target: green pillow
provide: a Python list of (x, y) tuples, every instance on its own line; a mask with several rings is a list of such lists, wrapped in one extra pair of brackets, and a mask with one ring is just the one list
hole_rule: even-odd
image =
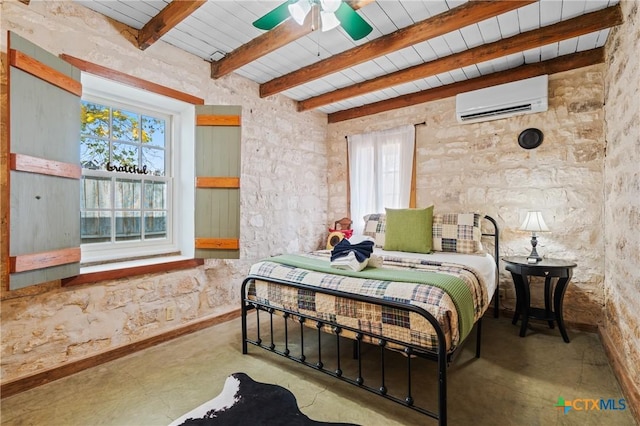
[(421, 209), (392, 209), (386, 208), (386, 225), (384, 250), (423, 253), (430, 253), (432, 249), (433, 206)]

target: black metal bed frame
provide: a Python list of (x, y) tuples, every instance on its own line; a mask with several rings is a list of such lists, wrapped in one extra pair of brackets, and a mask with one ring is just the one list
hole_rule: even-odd
[[(248, 343), (257, 346), (369, 391), (438, 420), (440, 426), (447, 425), (447, 383), (446, 376), (448, 364), (451, 363), (463, 346), (462, 341), (452, 353), (447, 353), (445, 335), (438, 322), (429, 312), (419, 307), (390, 300), (386, 300), (275, 279), (270, 279), (249, 275), (243, 282), (241, 287), (242, 329), (242, 354), (248, 354)], [(256, 279), (358, 301), (419, 314), (433, 326), (437, 337), (437, 351), (428, 351), (415, 345), (336, 323), (283, 308), (274, 307), (256, 300), (249, 300), (246, 286)], [(438, 411), (434, 412), (414, 404), (412, 393), (411, 364), (414, 356), (438, 361)], [(407, 392), (404, 398), (389, 394), (385, 381), (385, 352), (389, 343), (403, 348), (407, 365)], [(366, 384), (362, 375), (362, 346), (366, 337), (380, 346), (380, 385), (374, 388)], [(341, 368), (340, 353), (340, 336), (345, 329), (355, 334), (353, 355), (357, 363), (357, 378), (345, 377)], [(322, 349), (321, 338), (327, 325), (336, 337), (336, 358), (337, 368), (332, 370), (325, 368), (322, 359)], [(317, 363), (306, 361), (304, 341), (304, 330), (308, 321), (317, 329)], [(290, 319), (297, 319), (300, 327), (300, 356), (293, 356), (289, 348), (289, 327)], [(274, 315), (278, 311), (284, 319), (284, 349), (279, 349), (274, 341)], [(483, 217), (493, 225), (494, 232), (481, 234), (485, 237), (494, 237), (494, 255), (497, 275), (499, 270), (499, 231), (496, 221), (490, 216)], [(269, 321), (269, 340), (267, 345), (261, 337), (260, 318), (260, 311), (267, 312)], [(247, 317), (250, 310), (256, 310), (256, 340), (248, 338)], [(480, 358), (482, 317), (476, 323), (476, 358)], [(494, 318), (499, 316), (499, 280), (496, 275), (497, 285), (494, 295)]]

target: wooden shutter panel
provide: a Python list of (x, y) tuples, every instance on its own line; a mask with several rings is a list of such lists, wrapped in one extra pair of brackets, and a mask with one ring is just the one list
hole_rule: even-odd
[(80, 70), (13, 33), (9, 33), (8, 53), (9, 65), (9, 186), (9, 289), (16, 289), (79, 274), (80, 250), (80, 229), (79, 225), (81, 168), (79, 154), (80, 112), (80, 99), (81, 93)]
[(239, 259), (240, 207), (240, 196), (241, 106), (196, 106), (196, 128), (195, 169), (196, 182), (195, 209), (195, 257), (202, 258)]

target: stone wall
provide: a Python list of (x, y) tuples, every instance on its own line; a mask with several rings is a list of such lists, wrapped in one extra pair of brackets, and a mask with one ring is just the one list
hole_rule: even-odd
[[(411, 123), (427, 123), (416, 127), (417, 157), (417, 207), (433, 204), (436, 211), (445, 212), (479, 211), (495, 217), (501, 229), (501, 255), (527, 255), (530, 251), (530, 234), (517, 230), (529, 209), (540, 209), (551, 232), (539, 234), (538, 252), (543, 256), (564, 258), (579, 263), (565, 297), (565, 319), (570, 322), (595, 325), (602, 319), (604, 267), (603, 230), (603, 169), (604, 153), (603, 114), (604, 65), (597, 65), (549, 76), (549, 108), (546, 112), (481, 123), (459, 125), (455, 118), (455, 97), (329, 125), (329, 219), (346, 216), (346, 149), (345, 136)], [(535, 150), (524, 150), (517, 144), (517, 137), (521, 131), (531, 127), (541, 129), (545, 135), (542, 145)], [(505, 305), (513, 309), (515, 295), (511, 278), (501, 266), (501, 286), (507, 290)]]
[[(1, 344), (2, 383), (171, 330), (190, 322), (204, 319), (239, 308), (239, 286), (251, 263), (258, 259), (283, 252), (307, 251), (320, 247), (325, 237), (327, 198), (326, 167), (326, 114), (312, 112), (297, 114), (294, 102), (282, 95), (259, 99), (258, 85), (235, 74), (213, 81), (210, 77), (210, 66), (206, 61), (159, 41), (143, 52), (135, 47), (135, 31), (69, 1), (32, 1), (29, 6), (12, 0), (1, 2), (2, 81), (3, 85), (2, 106), (6, 107), (6, 31), (11, 30), (55, 54), (65, 53), (203, 98), (206, 104), (242, 105), (241, 260), (209, 261), (201, 268), (138, 277), (71, 288), (61, 288), (59, 281), (12, 292), (2, 289), (1, 316), (2, 329)], [(165, 306), (176, 305), (176, 320), (165, 321)]]
[[(607, 58), (605, 101), (606, 156), (605, 161), (604, 190), (605, 203), (604, 214), (605, 238), (605, 298), (606, 308), (604, 332), (618, 351), (618, 361), (629, 375), (627, 383), (636, 387), (630, 391), (636, 394), (635, 401), (640, 404), (640, 185), (640, 61), (638, 57), (640, 42), (640, 4), (635, 1), (622, 1), (621, 6), (624, 18), (624, 24), (612, 32), (606, 46)], [(640, 417), (640, 406), (636, 406), (636, 415)]]

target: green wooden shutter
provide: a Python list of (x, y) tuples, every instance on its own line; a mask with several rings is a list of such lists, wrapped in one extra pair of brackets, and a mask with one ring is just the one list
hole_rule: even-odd
[(9, 135), (10, 196), (9, 219), (9, 289), (16, 289), (79, 274), (80, 250), (80, 229), (79, 225), (81, 172), (79, 150), (81, 84), (80, 70), (13, 33), (9, 33)]
[(195, 257), (204, 258), (235, 259), (239, 258), (240, 212), (240, 200), (241, 106), (196, 106), (196, 128), (195, 169), (196, 182), (195, 209)]

